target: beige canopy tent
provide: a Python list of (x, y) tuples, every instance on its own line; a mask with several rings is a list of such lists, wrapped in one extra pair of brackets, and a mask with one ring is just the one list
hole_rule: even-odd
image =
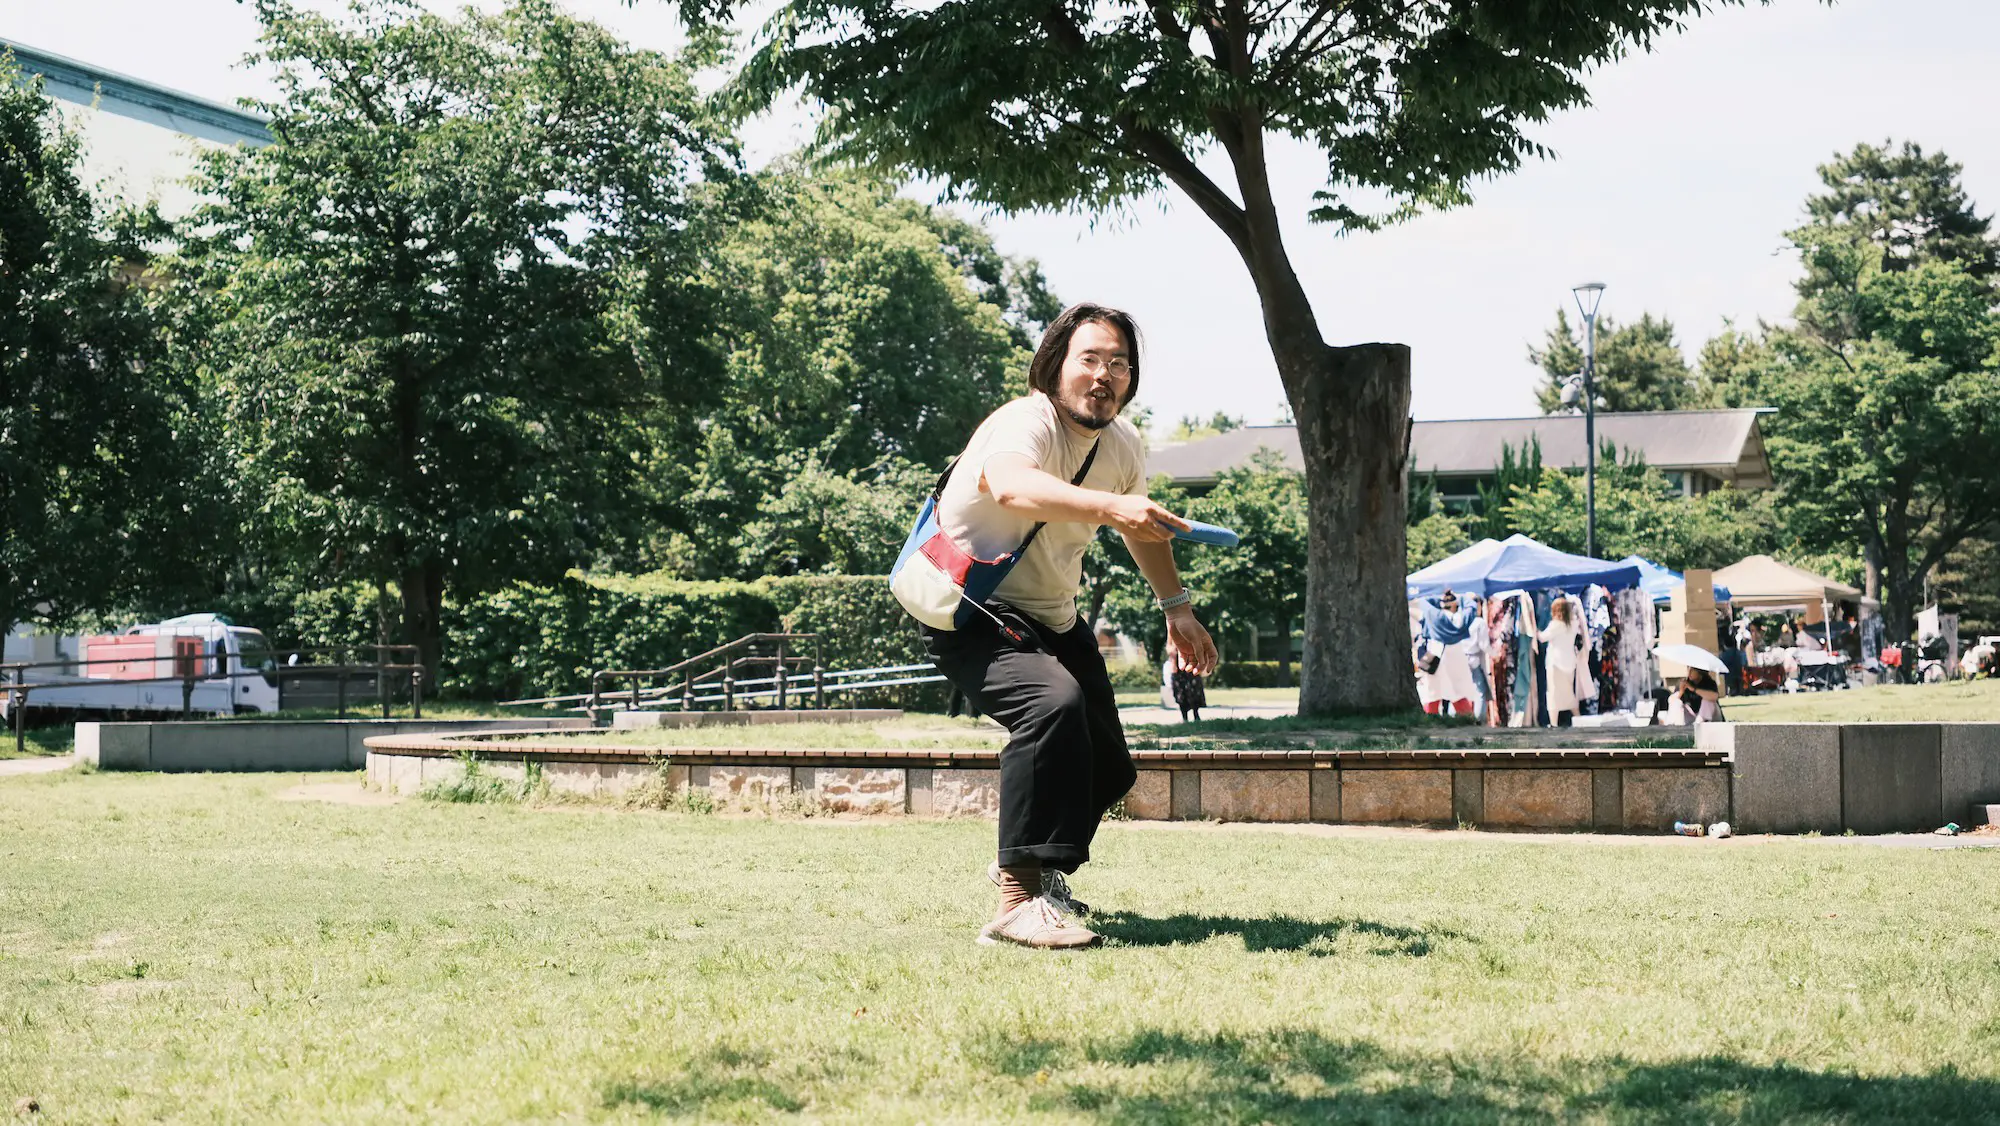
[(1878, 602), (1864, 597), (1860, 590), (1827, 577), (1781, 562), (1768, 555), (1754, 555), (1713, 573), (1714, 584), (1730, 589), (1732, 605), (1737, 609), (1794, 608), (1853, 601), (1870, 615), (1878, 610)]

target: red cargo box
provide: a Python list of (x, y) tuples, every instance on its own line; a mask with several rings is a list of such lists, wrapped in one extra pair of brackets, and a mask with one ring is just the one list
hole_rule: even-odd
[(105, 635), (85, 637), (83, 657), (87, 664), (82, 667), (83, 675), (93, 678), (131, 680), (156, 678), (165, 672), (164, 666), (156, 666), (157, 638), (149, 635)]

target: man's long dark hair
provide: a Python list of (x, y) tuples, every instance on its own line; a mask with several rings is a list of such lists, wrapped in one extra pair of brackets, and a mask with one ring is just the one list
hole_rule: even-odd
[(1073, 334), (1080, 325), (1087, 323), (1102, 323), (1117, 329), (1122, 335), (1129, 353), (1130, 381), (1119, 406), (1127, 405), (1136, 395), (1140, 381), (1140, 347), (1138, 330), (1130, 315), (1120, 310), (1086, 302), (1069, 306), (1049, 324), (1030, 364), (1029, 387), (1053, 398), (1057, 395), (1061, 369), (1066, 357)]

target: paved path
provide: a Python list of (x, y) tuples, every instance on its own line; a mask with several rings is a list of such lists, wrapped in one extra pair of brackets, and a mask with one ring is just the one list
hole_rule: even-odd
[(44, 756), (16, 759), (0, 760), (0, 778), (13, 775), (47, 773), (67, 769), (73, 765), (74, 759), (70, 756)]
[[(1201, 717), (1203, 721), (1243, 718), (1274, 718), (1296, 714), (1296, 707), (1290, 704), (1274, 702), (1268, 703), (1251, 702), (1237, 705), (1212, 705), (1201, 708)], [(1128, 724), (1178, 724), (1182, 721), (1179, 711), (1152, 705), (1127, 705), (1118, 709), (1121, 720)]]

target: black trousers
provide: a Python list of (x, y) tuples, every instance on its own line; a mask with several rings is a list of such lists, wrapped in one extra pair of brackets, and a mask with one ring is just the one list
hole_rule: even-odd
[(983, 616), (968, 629), (947, 632), (921, 627), (926, 649), (938, 668), (982, 712), (1007, 728), (1011, 737), (1001, 754), (998, 860), (1004, 866), (1034, 863), (1071, 873), (1089, 859), (1089, 847), (1102, 817), (1137, 781), (1108, 674), (1091, 627), (1081, 620), (1061, 634), (1001, 602), (986, 605), (1016, 637), (1009, 639), (995, 622)]

